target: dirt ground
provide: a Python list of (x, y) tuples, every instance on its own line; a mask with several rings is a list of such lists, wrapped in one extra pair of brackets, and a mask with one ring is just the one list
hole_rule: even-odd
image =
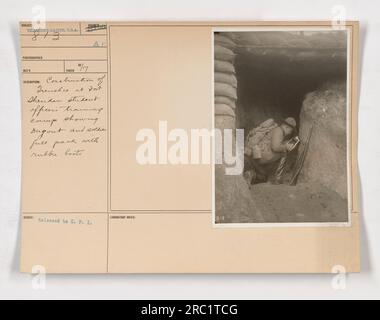
[(347, 200), (343, 199), (339, 194), (326, 188), (318, 184), (302, 183), (295, 186), (283, 185), (273, 185), (268, 183), (253, 185), (251, 188), (252, 196), (257, 207), (261, 212), (266, 223), (290, 222), (347, 222), (348, 216), (348, 207)]

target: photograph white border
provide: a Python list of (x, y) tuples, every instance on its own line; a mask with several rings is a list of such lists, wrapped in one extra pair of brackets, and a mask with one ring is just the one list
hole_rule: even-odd
[(212, 225), (214, 229), (233, 228), (305, 228), (326, 227), (330, 228), (337, 227), (345, 227), (347, 228), (352, 226), (352, 179), (351, 175), (352, 155), (352, 143), (351, 139), (352, 135), (352, 85), (353, 83), (351, 66), (353, 35), (351, 28), (344, 26), (339, 26), (339, 29), (334, 29), (334, 25), (328, 26), (323, 26), (317, 27), (305, 25), (280, 27), (276, 26), (271, 27), (265, 26), (243, 27), (215, 27), (211, 28), (211, 43), (212, 65), (211, 63), (212, 81), (212, 130), (215, 131), (215, 112), (214, 89), (214, 52), (215, 40), (214, 38), (215, 32), (243, 32), (266, 31), (346, 31), (347, 35), (347, 71), (346, 110), (346, 132), (347, 146), (346, 150), (347, 164), (347, 190), (348, 212), (348, 222), (320, 222), (316, 223), (312, 222), (299, 222), (286, 223), (282, 222), (274, 223), (216, 223), (215, 173), (215, 141), (213, 138), (212, 149), (212, 163), (213, 167), (212, 174)]

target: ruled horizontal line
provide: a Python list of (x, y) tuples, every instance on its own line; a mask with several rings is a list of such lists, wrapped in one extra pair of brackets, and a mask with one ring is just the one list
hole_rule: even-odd
[(23, 74), (108, 74), (108, 72), (23, 72)]
[(180, 213), (210, 213), (213, 211), (209, 210), (110, 210), (110, 213), (120, 213), (124, 212), (129, 213), (154, 213), (158, 212), (175, 213), (179, 212)]
[(162, 214), (171, 215), (192, 215), (190, 214), (199, 215), (209, 215), (212, 213), (211, 211), (207, 212), (202, 212), (196, 211), (192, 212), (182, 211), (172, 211), (174, 212), (166, 211), (158, 211), (144, 212), (140, 212), (132, 211), (130, 212), (112, 212), (108, 214), (113, 215), (159, 215), (164, 215)]
[(23, 46), (20, 48), (24, 49), (39, 48), (49, 48), (47, 49), (62, 48), (78, 49), (85, 48), (101, 49), (105, 49), (108, 47), (104, 46), (97, 46), (99, 47), (93, 46)]
[[(107, 34), (96, 34), (90, 33), (88, 34), (59, 34), (59, 37), (64, 36), (80, 36), (84, 37), (85, 36), (100, 36), (107, 37)], [(22, 36), (41, 37), (45, 37), (45, 34), (43, 33), (37, 34), (29, 33), (27, 34), (19, 34)], [(57, 37), (57, 35), (52, 33), (46, 36), (47, 37)], [(57, 40), (55, 41), (60, 41), (58, 40)]]
[(197, 211), (169, 211), (163, 210), (161, 211), (143, 211), (145, 212), (137, 211), (133, 211), (111, 212), (24, 212), (21, 214), (26, 215), (35, 215), (62, 214), (92, 214), (97, 215), (101, 214), (110, 215), (118, 215), (122, 214), (127, 215), (137, 214), (135, 215), (144, 214), (209, 214), (212, 212), (210, 211), (205, 212)]
[(104, 212), (22, 212), (23, 215), (44, 214), (106, 214), (108, 215), (110, 213)]
[(27, 62), (34, 61), (38, 62), (45, 61), (108, 61), (108, 59), (22, 59), (22, 61), (29, 61)]

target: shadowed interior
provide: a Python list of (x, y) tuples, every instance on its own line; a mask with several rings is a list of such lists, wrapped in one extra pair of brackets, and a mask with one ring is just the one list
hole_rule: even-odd
[[(314, 91), (327, 82), (345, 81), (347, 71), (346, 60), (346, 39), (344, 31), (334, 34), (320, 33), (309, 35), (302, 33), (287, 33), (280, 38), (276, 32), (270, 32), (264, 33), (260, 32), (253, 35), (249, 33), (236, 33), (236, 40), (239, 44), (235, 51), (237, 55), (235, 60), (236, 74), (238, 80), (237, 127), (249, 130), (269, 118), (273, 118), (278, 121), (289, 116), (294, 117), (298, 124), (301, 107), (307, 93)], [(337, 39), (332, 42), (332, 37)]]

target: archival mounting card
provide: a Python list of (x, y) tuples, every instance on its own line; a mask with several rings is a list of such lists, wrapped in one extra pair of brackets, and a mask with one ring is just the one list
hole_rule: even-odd
[[(29, 22), (20, 22), (23, 144), (21, 272), (40, 270), (50, 273), (328, 273), (340, 270), (357, 273), (360, 269), (359, 213), (357, 159), (357, 134), (358, 22), (348, 22), (337, 26), (329, 22), (182, 22), (170, 23), (88, 22), (51, 22), (36, 26)], [(289, 142), (298, 137), (301, 142), (292, 149)]]

